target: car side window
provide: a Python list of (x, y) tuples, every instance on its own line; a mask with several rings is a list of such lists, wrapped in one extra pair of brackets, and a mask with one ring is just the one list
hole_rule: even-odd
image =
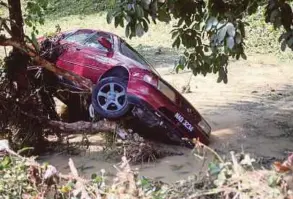
[(97, 34), (93, 35), (90, 39), (86, 41), (84, 45), (90, 47), (92, 47), (99, 50), (107, 52), (108, 50), (100, 44), (98, 40), (101, 36), (102, 37), (106, 38), (112, 45), (113, 43), (111, 36), (109, 34), (101, 32), (97, 32)]
[(84, 43), (86, 39), (88, 39), (89, 38), (92, 33), (93, 35), (93, 31), (80, 30), (76, 32), (72, 34), (71, 34), (63, 40), (65, 40), (69, 42), (74, 42), (80, 44)]

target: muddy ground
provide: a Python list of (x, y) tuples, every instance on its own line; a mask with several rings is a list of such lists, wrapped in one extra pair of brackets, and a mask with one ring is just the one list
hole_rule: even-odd
[[(282, 159), (286, 157), (288, 152), (293, 152), (293, 123), (292, 119), (293, 113), (293, 65), (289, 63), (283, 63), (271, 56), (250, 56), (248, 61), (234, 61), (230, 63), (229, 70), (229, 84), (220, 84), (216, 83), (217, 77), (213, 75), (193, 77), (191, 83), (191, 93), (184, 94), (187, 99), (198, 109), (211, 125), (213, 129), (210, 146), (215, 149), (221, 154), (225, 156), (229, 155), (229, 151), (233, 150), (238, 152), (243, 151), (259, 158), (264, 163), (269, 163), (275, 159)], [(188, 149), (176, 147), (180, 151), (184, 152), (184, 156), (176, 156), (164, 158), (155, 163), (136, 165), (132, 168), (138, 168), (142, 175), (168, 182), (173, 182), (189, 176), (193, 174), (198, 174), (202, 169), (203, 163), (192, 155)], [(101, 150), (103, 143), (100, 136), (95, 136), (90, 139), (93, 143), (90, 149), (79, 155), (72, 157), (82, 175), (88, 176), (93, 173), (103, 168), (108, 171), (108, 176), (111, 177), (115, 172), (113, 164), (117, 163), (110, 160), (106, 160)], [(158, 70), (166, 80), (179, 90), (186, 84), (191, 74), (187, 71), (176, 74), (172, 73), (173, 62), (167, 63), (163, 61), (167, 55), (161, 55), (161, 57), (156, 57)], [(69, 156), (64, 153), (41, 157), (41, 161), (48, 161), (62, 171), (67, 173), (68, 169), (67, 164)]]

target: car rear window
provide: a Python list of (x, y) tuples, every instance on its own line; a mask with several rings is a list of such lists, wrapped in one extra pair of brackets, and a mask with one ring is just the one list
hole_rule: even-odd
[(149, 65), (140, 54), (127, 43), (124, 41), (121, 42), (120, 50), (123, 55), (129, 58), (138, 62), (143, 65)]
[(141, 64), (146, 67), (159, 76), (160, 76), (159, 74), (153, 66), (141, 55), (133, 48), (126, 42), (123, 40), (121, 40), (120, 45), (120, 52), (125, 56)]

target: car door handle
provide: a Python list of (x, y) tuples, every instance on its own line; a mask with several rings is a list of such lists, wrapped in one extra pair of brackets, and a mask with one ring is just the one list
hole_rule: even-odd
[(82, 49), (78, 47), (74, 48), (77, 50), (75, 51), (80, 51)]

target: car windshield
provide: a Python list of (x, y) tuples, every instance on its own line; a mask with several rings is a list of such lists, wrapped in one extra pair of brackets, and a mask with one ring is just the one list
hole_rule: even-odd
[(95, 32), (91, 30), (77, 30), (79, 31), (75, 31), (66, 35), (67, 36), (63, 39), (69, 42), (73, 42), (75, 43), (82, 44)]
[(125, 56), (133, 60), (134, 60), (139, 63), (146, 67), (152, 71), (156, 74), (159, 75), (159, 74), (151, 64), (141, 55), (133, 48), (126, 42), (123, 40), (121, 40), (120, 47), (120, 52)]
[(104, 51), (107, 52), (108, 50), (104, 47), (102, 46), (98, 40), (101, 36), (102, 37), (106, 39), (113, 45), (112, 38), (109, 34), (102, 32), (98, 32), (92, 36), (88, 39), (86, 41), (84, 44), (84, 46), (92, 47), (98, 50)]

